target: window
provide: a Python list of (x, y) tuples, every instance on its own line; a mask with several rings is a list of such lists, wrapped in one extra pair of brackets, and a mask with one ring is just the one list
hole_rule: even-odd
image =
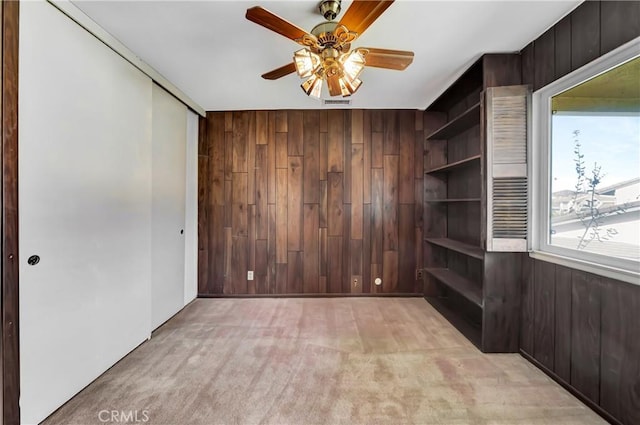
[(640, 38), (636, 40), (534, 93), (534, 126), (532, 167), (534, 228), (533, 237), (534, 255), (570, 266), (640, 284)]

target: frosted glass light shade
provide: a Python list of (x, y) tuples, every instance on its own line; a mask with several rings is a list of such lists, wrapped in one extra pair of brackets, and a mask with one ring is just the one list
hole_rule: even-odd
[(309, 96), (319, 99), (321, 95), (322, 83), (322, 79), (315, 74), (313, 74), (310, 78), (301, 84), (303, 91)]
[(294, 61), (298, 75), (303, 78), (311, 77), (315, 70), (321, 63), (321, 57), (307, 49), (302, 49), (295, 52), (294, 55)]

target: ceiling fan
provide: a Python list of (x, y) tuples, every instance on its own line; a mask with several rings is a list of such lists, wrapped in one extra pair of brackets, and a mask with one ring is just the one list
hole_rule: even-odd
[(334, 21), (341, 9), (341, 0), (322, 0), (319, 5), (319, 9), (325, 20), (308, 32), (259, 6), (247, 9), (246, 15), (247, 19), (294, 41), (304, 47), (294, 53), (293, 62), (261, 75), (265, 79), (274, 80), (295, 72), (305, 80), (300, 86), (308, 96), (320, 98), (324, 80), (331, 96), (349, 96), (357, 91), (362, 83), (359, 77), (365, 66), (399, 70), (403, 70), (413, 62), (414, 52), (362, 47), (351, 49), (351, 44), (392, 4), (393, 0), (362, 1), (354, 0), (339, 22)]

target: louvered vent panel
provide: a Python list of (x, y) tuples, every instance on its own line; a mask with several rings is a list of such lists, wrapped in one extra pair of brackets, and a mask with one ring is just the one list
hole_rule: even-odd
[(526, 251), (528, 247), (528, 209), (527, 148), (527, 122), (528, 92), (526, 86), (490, 87), (486, 93), (487, 121), (487, 251)]
[(526, 98), (522, 96), (507, 96), (509, 97), (494, 98), (493, 104), (494, 116), (493, 157), (493, 164), (526, 164), (527, 160), (526, 139), (527, 141), (526, 104)]
[(498, 178), (493, 180), (492, 202), (493, 206), (492, 234), (493, 238), (517, 238), (526, 239), (527, 235), (528, 201), (528, 186), (526, 178)]

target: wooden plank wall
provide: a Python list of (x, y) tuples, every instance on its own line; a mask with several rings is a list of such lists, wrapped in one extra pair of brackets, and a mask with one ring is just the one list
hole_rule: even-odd
[(617, 281), (546, 262), (530, 259), (527, 255), (523, 263), (523, 298), (520, 347), (522, 351), (564, 383), (623, 424), (640, 424), (640, 286)]
[(1, 122), (2, 194), (1, 198), (2, 204), (2, 243), (1, 292), (0, 296), (2, 324), (0, 347), (1, 393), (0, 399), (2, 402), (0, 422), (6, 425), (20, 424), (20, 408), (19, 404), (20, 386), (19, 319), (19, 276), (18, 199), (18, 84), (19, 28), (19, 2), (0, 2), (1, 39), (2, 79)]
[[(523, 262), (523, 302), (520, 347), (525, 354), (575, 391), (595, 407), (603, 410), (610, 420), (625, 424), (640, 424), (640, 287), (533, 259), (527, 257)], [(640, 1), (586, 1), (522, 50), (523, 83), (531, 85), (536, 90), (546, 85), (640, 35)]]
[[(422, 266), (422, 210), (424, 137), (422, 111), (406, 110), (284, 110), (280, 111), (254, 111), (210, 112), (201, 124), (199, 153), (199, 296), (249, 294), (327, 294), (422, 293), (422, 282), (415, 279), (415, 269)], [(372, 283), (378, 276), (384, 281), (380, 288)], [(254, 270), (254, 281), (247, 280), (248, 270)]]

